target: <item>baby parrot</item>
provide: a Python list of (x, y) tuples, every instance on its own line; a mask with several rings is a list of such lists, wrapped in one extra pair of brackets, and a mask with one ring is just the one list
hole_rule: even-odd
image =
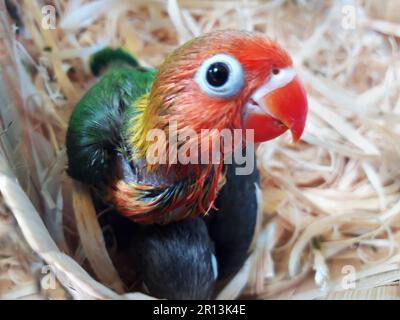
[[(111, 68), (81, 99), (71, 115), (66, 142), (70, 176), (95, 188), (119, 213), (140, 224), (164, 224), (190, 217), (204, 216), (214, 210), (218, 192), (225, 182), (226, 170), (223, 160), (238, 147), (221, 148), (221, 160), (216, 162), (184, 163), (165, 157), (164, 161), (150, 162), (148, 156), (155, 150), (151, 139), (153, 132), (165, 134), (162, 142), (167, 154), (186, 146), (188, 150), (198, 152), (198, 159), (213, 148), (206, 142), (205, 152), (201, 141), (212, 141), (216, 132), (253, 129), (254, 139), (243, 143), (257, 143), (273, 139), (290, 129), (294, 142), (299, 139), (304, 129), (307, 111), (306, 95), (293, 67), (291, 58), (278, 44), (262, 35), (241, 31), (216, 31), (193, 39), (172, 52), (158, 70), (139, 66), (135, 59), (122, 50), (100, 52), (93, 61), (92, 70), (97, 74), (103, 71), (101, 67), (113, 62)], [(191, 136), (186, 141), (180, 141), (177, 136), (186, 134), (190, 130), (202, 139)], [(175, 124), (175, 131), (170, 130), (171, 124)], [(108, 53), (114, 55), (113, 59), (109, 59)]]
[[(81, 99), (71, 115), (66, 142), (70, 176), (92, 187), (96, 198), (115, 209), (98, 218), (103, 225), (110, 225), (114, 231), (117, 246), (127, 257), (124, 261), (124, 267), (134, 271), (152, 296), (170, 299), (209, 299), (215, 296), (215, 286), (219, 280), (226, 281), (238, 271), (248, 256), (250, 244), (253, 238), (259, 205), (257, 194), (259, 174), (255, 164), (248, 175), (237, 175), (236, 170), (239, 166), (234, 156), (230, 165), (223, 161), (246, 145), (271, 140), (290, 129), (294, 142), (299, 139), (304, 129), (307, 112), (306, 95), (294, 71), (290, 57), (278, 44), (259, 34), (240, 31), (217, 31), (195, 38), (172, 52), (158, 70), (143, 67), (128, 53), (121, 49), (105, 49), (94, 55), (91, 65), (93, 74), (103, 76)], [(195, 154), (195, 161), (212, 154), (216, 132), (251, 129), (254, 137), (240, 137), (240, 141), (219, 149), (221, 156), (218, 161), (182, 162), (173, 157), (162, 157), (184, 147)], [(154, 153), (152, 137), (154, 133), (161, 134), (156, 138), (166, 150)], [(164, 160), (153, 162), (149, 154)], [(177, 139), (181, 134), (189, 138), (184, 141)]]

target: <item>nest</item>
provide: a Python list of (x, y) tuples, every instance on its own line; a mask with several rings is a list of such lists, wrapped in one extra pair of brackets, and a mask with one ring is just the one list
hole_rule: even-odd
[[(75, 0), (8, 2), (8, 13), (5, 3), (1, 2), (0, 77), (0, 189), (2, 197), (0, 204), (0, 297), (5, 298), (54, 298), (134, 299), (151, 297), (130, 290), (123, 283), (107, 251), (90, 195), (85, 188), (73, 182), (66, 174), (65, 134), (69, 116), (76, 102), (95, 81), (88, 68), (88, 60), (91, 54), (106, 46), (128, 48), (144, 66), (158, 66), (169, 52), (192, 37), (217, 29), (243, 29), (261, 32), (275, 39), (290, 52), (308, 94), (310, 112), (305, 132), (300, 143), (292, 146), (289, 135), (264, 144), (258, 150), (264, 205), (260, 217), (252, 253), (239, 273), (218, 293), (218, 298), (278, 298), (282, 299), (383, 298), (399, 298), (400, 262), (400, 112), (399, 49), (400, 26), (398, 1), (291, 1), (279, 0), (267, 1), (137, 0), (101, 0), (95, 1)], [(44, 21), (51, 29), (43, 28), (42, 6), (52, 4), (56, 13), (55, 20)]]

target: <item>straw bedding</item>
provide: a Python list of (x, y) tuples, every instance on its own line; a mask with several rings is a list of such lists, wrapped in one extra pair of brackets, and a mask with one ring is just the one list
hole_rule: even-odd
[[(124, 46), (134, 54), (143, 65), (158, 66), (170, 51), (194, 36), (213, 30), (230, 28), (256, 30), (277, 39), (291, 54), (308, 93), (310, 113), (304, 136), (300, 143), (291, 146), (289, 135), (265, 144), (257, 151), (262, 176), (261, 196), (264, 201), (252, 253), (243, 269), (219, 294), (217, 298), (344, 299), (367, 298), (398, 298), (400, 274), (400, 143), (400, 73), (399, 44), (400, 30), (399, 1), (263, 1), (137, 0), (91, 1), (77, 0), (31, 1), (15, 1), (14, 15), (11, 19), (2, 0), (0, 4), (1, 33), (0, 42), (0, 192), (0, 298), (39, 298), (68, 299), (73, 298), (122, 299), (151, 298), (131, 290), (124, 285), (107, 252), (90, 196), (85, 188), (71, 181), (65, 174), (66, 160), (64, 140), (69, 115), (75, 103), (95, 81), (88, 69), (88, 56), (105, 46)], [(57, 13), (54, 31), (41, 28), (42, 15), (41, 8), (46, 4), (54, 5)]]

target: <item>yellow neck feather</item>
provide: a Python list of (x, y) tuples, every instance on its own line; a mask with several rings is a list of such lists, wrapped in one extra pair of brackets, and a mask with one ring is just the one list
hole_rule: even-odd
[(149, 129), (156, 127), (156, 120), (157, 116), (152, 114), (148, 111), (150, 93), (148, 93), (137, 99), (134, 103), (134, 108), (135, 112), (134, 116), (130, 120), (127, 131), (128, 144), (134, 147), (137, 152), (136, 157), (139, 158), (145, 156), (147, 150), (150, 143), (146, 138)]

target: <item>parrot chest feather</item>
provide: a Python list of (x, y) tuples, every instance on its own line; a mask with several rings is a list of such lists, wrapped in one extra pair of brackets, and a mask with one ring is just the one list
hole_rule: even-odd
[(151, 172), (146, 171), (146, 164), (141, 161), (130, 161), (121, 155), (117, 157), (116, 165), (117, 171), (115, 175), (117, 177), (111, 185), (107, 193), (110, 195), (110, 200), (120, 213), (139, 223), (167, 223), (189, 217), (195, 217), (207, 213), (213, 206), (218, 190), (223, 186), (225, 179), (224, 173), (220, 171), (220, 166), (207, 170), (198, 176), (194, 174), (183, 178), (178, 176), (176, 171), (170, 169), (168, 174), (165, 173), (166, 168), (159, 168), (157, 171)]

